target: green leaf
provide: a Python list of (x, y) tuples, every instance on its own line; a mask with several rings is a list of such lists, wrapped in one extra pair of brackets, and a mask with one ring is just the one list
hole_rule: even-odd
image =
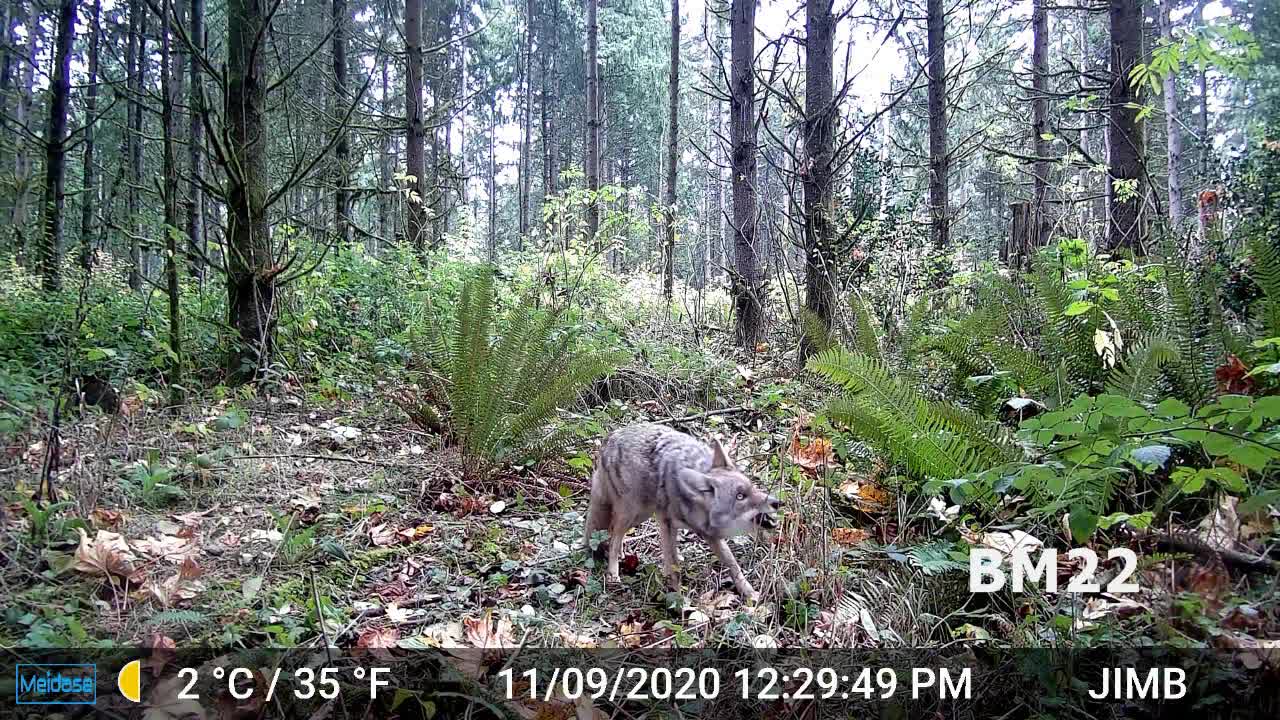
[(1262, 511), (1273, 505), (1280, 504), (1280, 489), (1274, 489), (1261, 492), (1251, 496), (1239, 505), (1238, 510), (1241, 514), (1249, 514)]
[(1231, 450), (1228, 454), (1229, 459), (1254, 471), (1262, 471), (1275, 455), (1274, 451), (1269, 452), (1266, 448), (1253, 443), (1242, 443)]
[(1115, 525), (1122, 523), (1127, 523), (1138, 529), (1145, 529), (1149, 527), (1153, 519), (1153, 512), (1142, 512), (1144, 513), (1132, 514), (1121, 512), (1114, 513), (1101, 517), (1099, 523), (1099, 527), (1103, 529), (1108, 529)]
[(1229, 492), (1236, 493), (1242, 493), (1247, 490), (1247, 486), (1243, 478), (1232, 469), (1225, 467), (1216, 467), (1201, 471), (1212, 477), (1217, 483), (1221, 487)]
[(1094, 308), (1094, 303), (1086, 300), (1079, 300), (1071, 303), (1067, 307), (1063, 313), (1065, 316), (1072, 317), (1084, 314)]
[(1187, 467), (1179, 467), (1171, 474), (1170, 479), (1179, 492), (1185, 494), (1192, 494), (1200, 491), (1205, 486), (1205, 476), (1201, 473)]
[(1267, 396), (1258, 399), (1254, 404), (1253, 411), (1253, 416), (1268, 420), (1272, 420), (1280, 418), (1280, 396)]
[(244, 412), (236, 408), (232, 408), (216, 419), (213, 424), (214, 428), (220, 431), (236, 429), (240, 428), (247, 421)]
[(1190, 415), (1190, 407), (1185, 403), (1175, 398), (1167, 398), (1156, 405), (1154, 409), (1155, 414), (1168, 418), (1181, 418)]
[(1074, 540), (1081, 545), (1086, 542), (1098, 526), (1100, 520), (1099, 515), (1086, 507), (1077, 505), (1070, 510), (1068, 521)]
[(1213, 456), (1220, 456), (1227, 455), (1233, 451), (1239, 445), (1238, 441), (1231, 437), (1217, 432), (1209, 432), (1200, 443), (1207, 453)]

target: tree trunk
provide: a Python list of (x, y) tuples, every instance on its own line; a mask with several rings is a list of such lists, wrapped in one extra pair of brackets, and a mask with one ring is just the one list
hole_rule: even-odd
[(37, 252), (37, 264), (46, 290), (54, 290), (60, 287), (60, 268), (65, 202), (65, 178), (68, 104), (70, 93), (70, 65), (76, 18), (76, 0), (60, 0), (54, 52), (54, 66), (50, 89), (49, 118), (45, 140), (45, 178), (43, 204), (43, 233)]
[(750, 350), (755, 348), (763, 332), (764, 318), (763, 297), (767, 280), (761, 272), (756, 238), (758, 221), (757, 198), (757, 156), (754, 93), (754, 45), (756, 0), (732, 0), (731, 15), (731, 115), (730, 119), (734, 241), (734, 275), (731, 289), (736, 317), (735, 334), (738, 345)]
[(1108, 193), (1110, 209), (1107, 243), (1108, 249), (1127, 248), (1140, 255), (1145, 250), (1146, 236), (1144, 205), (1146, 198), (1146, 183), (1143, 162), (1144, 146), (1143, 129), (1137, 117), (1140, 109), (1140, 90), (1130, 82), (1131, 71), (1142, 58), (1142, 0), (1112, 0), (1110, 6), (1110, 73), (1108, 150), (1109, 174)]
[[(384, 127), (380, 139), (379, 172), (378, 220), (379, 236), (384, 239), (390, 237), (391, 230), (391, 212), (392, 162), (392, 142), (391, 133)], [(381, 108), (384, 116), (391, 116), (392, 106), (389, 93), (389, 75), (390, 54), (381, 57)]]
[(206, 245), (204, 216), (205, 206), (203, 190), (198, 180), (203, 172), (203, 151), (204, 129), (202, 116), (206, 111), (203, 104), (203, 84), (201, 67), (198, 55), (203, 53), (206, 46), (204, 21), (205, 0), (190, 0), (188, 30), (191, 42), (196, 48), (189, 58), (188, 83), (189, 126), (188, 131), (188, 170), (189, 174), (186, 213), (186, 232), (191, 260), (189, 269), (193, 276), (203, 280), (205, 272), (205, 261)]
[(410, 176), (406, 234), (419, 256), (425, 259), (426, 249), (426, 228), (424, 184), (425, 165), (424, 150), (423, 93), (422, 74), (423, 70), (422, 25), (422, 0), (406, 0), (404, 15), (405, 28), (404, 33), (407, 56), (406, 85), (406, 172)]
[[(1041, 247), (1049, 241), (1050, 226), (1047, 216), (1047, 199), (1051, 163), (1046, 159), (1050, 154), (1048, 111), (1048, 11), (1046, 5), (1047, 0), (1034, 0), (1032, 23), (1033, 27), (1032, 72), (1033, 77), (1032, 118), (1033, 154), (1037, 158), (1033, 165), (1032, 222), (1031, 247)], [(1019, 267), (1027, 267), (1030, 258), (1018, 256)]]
[(671, 0), (671, 39), (668, 93), (668, 142), (666, 164), (666, 193), (663, 203), (664, 234), (663, 247), (664, 268), (663, 273), (663, 296), (669, 303), (673, 293), (674, 261), (676, 234), (676, 198), (678, 137), (680, 25), (679, 0)]
[(488, 258), (491, 263), (496, 260), (497, 246), (496, 226), (497, 222), (496, 173), (495, 150), (496, 118), (497, 110), (496, 101), (491, 101), (489, 117), (488, 148), (488, 165), (487, 188), (488, 210), (487, 235), (487, 242)]
[(343, 246), (349, 245), (351, 238), (349, 175), (349, 157), (348, 132), (342, 119), (344, 107), (348, 103), (347, 80), (348, 69), (347, 54), (347, 30), (349, 23), (347, 5), (347, 0), (332, 0), (332, 16), (333, 26), (332, 47), (334, 78), (331, 115), (338, 126), (335, 130), (337, 137), (334, 147), (335, 165), (334, 172), (335, 194), (335, 206), (334, 211), (336, 240)]
[(239, 338), (231, 369), (237, 380), (256, 377), (270, 362), (275, 320), (275, 279), (281, 269), (275, 263), (267, 216), (267, 151), (265, 45), (260, 41), (266, 30), (266, 0), (229, 0), (227, 19), (227, 87), (224, 112), (228, 125), (228, 152), (230, 156), (228, 206), (228, 292), (229, 324), (237, 330)]
[(173, 66), (171, 52), (171, 31), (174, 20), (171, 0), (164, 0), (161, 34), (161, 111), (163, 151), (162, 170), (164, 180), (162, 189), (164, 214), (165, 275), (167, 280), (169, 357), (166, 378), (170, 392), (170, 406), (180, 405), (183, 401), (181, 370), (182, 345), (181, 340), (180, 292), (178, 278), (178, 249), (176, 239), (178, 231), (178, 217), (177, 196), (179, 184), (175, 145), (174, 77), (181, 74), (183, 68)]
[(97, 182), (95, 150), (98, 98), (98, 78), (101, 37), (100, 23), (101, 13), (101, 0), (94, 0), (90, 22), (90, 30), (88, 58), (88, 82), (85, 109), (84, 145), (82, 175), (83, 190), (82, 194), (79, 263), (86, 271), (92, 265), (95, 227), (95, 219), (99, 204)]
[(588, 245), (596, 244), (599, 227), (599, 209), (597, 197), (600, 185), (600, 137), (601, 131), (600, 108), (600, 90), (598, 60), (598, 0), (587, 0), (586, 22), (587, 28), (586, 131), (586, 143), (584, 169), (587, 190), (589, 194), (586, 210), (586, 228)]
[(141, 190), (143, 183), (143, 135), (144, 109), (142, 99), (145, 92), (145, 81), (147, 60), (146, 41), (147, 10), (143, 0), (133, 0), (130, 5), (132, 63), (127, 70), (131, 78), (128, 104), (129, 126), (127, 133), (128, 141), (129, 183), (127, 199), (130, 262), (128, 280), (129, 286), (135, 290), (140, 290), (146, 273), (146, 249), (141, 246), (141, 239), (145, 231), (141, 209)]
[[(1205, 183), (1211, 183), (1214, 179), (1210, 177), (1209, 164), (1212, 148), (1212, 140), (1209, 136), (1209, 122), (1207, 70), (1206, 63), (1198, 63), (1198, 86), (1200, 97), (1198, 112), (1198, 128), (1200, 139), (1200, 151), (1199, 155), (1200, 173), (1200, 182)], [(1199, 0), (1193, 14), (1204, 23), (1204, 11), (1208, 0)]]
[[(833, 101), (833, 41), (835, 21), (832, 15), (832, 0), (807, 0), (805, 48), (805, 167), (803, 171), (806, 267), (806, 284), (805, 307), (828, 331), (831, 327), (835, 300), (834, 272), (832, 162), (834, 147), (835, 108)], [(809, 336), (802, 336), (801, 360), (807, 359), (816, 349)]]
[[(1167, 143), (1167, 185), (1170, 227), (1176, 233), (1180, 232), (1183, 219), (1182, 187), (1180, 170), (1183, 149), (1182, 134), (1178, 116), (1177, 79), (1176, 73), (1171, 69), (1163, 79), (1163, 98), (1166, 123)], [(1161, 36), (1168, 41), (1172, 42), (1171, 0), (1161, 0), (1160, 6)]]
[[(29, 0), (30, 4), (25, 26), (28, 30), (26, 39), (27, 43), (26, 60), (23, 64), (22, 77), (14, 119), (17, 127), (27, 131), (32, 135), (32, 100), (36, 91), (35, 72), (38, 62), (38, 49), (43, 33), (40, 3), (36, 0)], [(30, 224), (29, 198), (33, 188), (34, 178), (28, 139), (22, 138), (15, 141), (16, 149), (14, 160), (15, 198), (10, 220), (12, 226), (21, 238)]]
[(941, 250), (949, 246), (949, 196), (948, 185), (949, 165), (947, 153), (945, 24), (945, 5), (943, 0), (927, 0), (927, 49), (928, 53), (927, 72), (928, 81), (927, 98), (929, 121), (929, 187), (931, 230), (931, 243), (935, 249)]
[(551, 120), (551, 111), (556, 96), (549, 83), (559, 51), (560, 0), (550, 0), (553, 4), (553, 8), (550, 25), (543, 25), (543, 38), (550, 37), (550, 51), (542, 53), (541, 128), (544, 170), (544, 198), (557, 193), (557, 171), (553, 156), (556, 141)]
[(532, 74), (535, 13), (532, 0), (527, 0), (526, 5), (524, 46), (521, 52), (522, 57), (520, 82), (522, 86), (521, 127), (521, 134), (518, 164), (518, 230), (517, 249), (523, 248), (525, 239), (529, 231), (530, 179), (533, 164), (530, 155), (531, 149), (532, 93)]
[[(713, 252), (715, 264), (726, 275), (729, 264), (730, 249), (734, 241), (734, 229), (730, 221), (732, 197), (731, 193), (724, 193), (726, 165), (729, 159), (727, 149), (724, 144), (725, 130), (725, 118), (730, 104), (726, 98), (716, 102), (714, 110), (715, 146), (714, 157), (716, 162), (715, 195), (718, 220), (716, 227), (717, 234)], [(729, 89), (725, 84), (724, 59), (726, 55), (726, 21), (722, 15), (716, 14), (714, 39), (716, 64), (713, 72), (716, 79), (716, 88), (727, 98)]]

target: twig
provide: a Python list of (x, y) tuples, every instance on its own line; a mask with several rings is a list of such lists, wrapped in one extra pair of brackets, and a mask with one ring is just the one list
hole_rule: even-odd
[(693, 414), (680, 417), (673, 417), (661, 420), (655, 420), (655, 424), (668, 424), (690, 422), (695, 420), (704, 419), (709, 417), (748, 412), (755, 409), (747, 405), (742, 405), (733, 407)]

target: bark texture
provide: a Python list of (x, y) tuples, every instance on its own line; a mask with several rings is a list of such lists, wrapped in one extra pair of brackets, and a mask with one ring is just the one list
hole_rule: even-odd
[[(834, 242), (832, 171), (835, 111), (833, 100), (833, 42), (835, 23), (832, 13), (833, 0), (807, 0), (805, 47), (806, 51), (805, 122), (804, 128), (805, 166), (803, 170), (806, 285), (804, 306), (826, 329), (830, 330), (835, 303)], [(805, 359), (816, 350), (812, 340), (804, 335), (801, 347), (801, 360)]]
[(1143, 15), (1141, 0), (1112, 0), (1109, 7), (1110, 35), (1110, 73), (1108, 154), (1109, 173), (1108, 184), (1109, 212), (1107, 238), (1107, 249), (1125, 248), (1140, 254), (1144, 252), (1146, 243), (1145, 205), (1147, 186), (1143, 162), (1144, 146), (1143, 128), (1138, 119), (1140, 108), (1140, 89), (1130, 81), (1131, 71), (1142, 58), (1143, 37), (1142, 30)]
[(757, 203), (757, 147), (754, 94), (755, 0), (732, 0), (730, 25), (731, 35), (731, 98), (730, 125), (734, 242), (734, 274), (731, 285), (735, 316), (735, 340), (742, 348), (754, 349), (762, 335), (765, 321), (763, 302), (767, 279), (761, 268), (757, 243), (758, 208)]

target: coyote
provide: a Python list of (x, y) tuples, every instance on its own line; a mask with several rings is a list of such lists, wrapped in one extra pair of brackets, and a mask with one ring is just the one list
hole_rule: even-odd
[(592, 532), (602, 529), (609, 531), (607, 581), (619, 581), (619, 559), (625, 533), (652, 515), (657, 517), (664, 574), (671, 589), (679, 590), (677, 535), (679, 528), (686, 528), (706, 541), (730, 573), (739, 593), (750, 602), (760, 597), (743, 574), (724, 538), (749, 532), (758, 538), (776, 526), (775, 512), (781, 505), (781, 501), (755, 487), (735, 466), (719, 442), (713, 438), (711, 447), (688, 435), (657, 424), (637, 424), (617, 430), (606, 438), (595, 461), (584, 542), (590, 553)]

